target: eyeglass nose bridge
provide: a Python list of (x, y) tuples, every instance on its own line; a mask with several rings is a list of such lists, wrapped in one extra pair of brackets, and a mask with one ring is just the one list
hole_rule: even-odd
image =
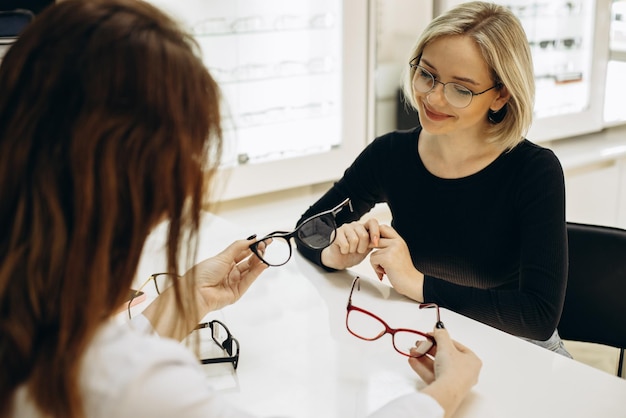
[[(425, 93), (427, 101), (432, 104), (433, 103), (429, 100), (431, 96), (436, 93), (439, 94), (439, 98), (444, 100), (445, 102), (450, 103), (450, 102), (446, 94), (446, 90), (447, 86), (446, 83), (444, 83), (438, 80), (433, 77), (432, 80), (432, 87), (426, 92)], [(437, 85), (440, 84), (441, 88), (439, 92), (437, 93)]]

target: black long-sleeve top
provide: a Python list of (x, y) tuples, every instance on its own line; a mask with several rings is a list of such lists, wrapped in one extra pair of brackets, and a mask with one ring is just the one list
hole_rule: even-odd
[[(427, 171), (418, 153), (418, 143), (421, 127), (412, 130), (392, 132), (376, 139), (366, 147), (334, 186), (305, 212), (299, 222), (316, 213), (332, 208), (348, 196), (352, 200), (354, 213), (345, 208), (336, 216), (338, 225), (357, 220), (379, 202), (387, 202), (392, 215), (392, 225), (407, 243), (415, 267), (425, 275), (423, 289), (424, 299), (512, 334), (544, 341), (554, 332), (561, 314), (566, 288), (568, 262), (565, 214), (565, 191), (562, 167), (553, 152), (526, 140), (475, 174), (457, 179), (441, 179)], [(321, 266), (321, 252), (308, 249), (296, 240), (299, 251), (308, 259)]]

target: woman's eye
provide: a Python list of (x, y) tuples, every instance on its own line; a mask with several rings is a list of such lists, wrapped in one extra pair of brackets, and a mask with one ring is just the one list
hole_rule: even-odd
[(433, 77), (430, 73), (423, 69), (420, 69), (419, 72), (419, 77), (425, 79), (432, 79)]
[(464, 96), (472, 95), (471, 91), (468, 89), (462, 86), (457, 84), (453, 84), (455, 94), (461, 95)]

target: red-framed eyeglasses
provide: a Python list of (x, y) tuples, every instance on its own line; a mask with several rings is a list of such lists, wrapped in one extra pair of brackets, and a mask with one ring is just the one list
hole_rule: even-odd
[[(346, 327), (351, 334), (361, 339), (368, 341), (374, 341), (389, 333), (392, 337), (392, 343), (395, 350), (402, 355), (410, 357), (421, 357), (428, 353), (431, 348), (435, 345), (435, 341), (433, 337), (421, 331), (405, 328), (391, 328), (386, 322), (376, 315), (366, 310), (352, 304), (352, 297), (355, 287), (360, 290), (359, 282), (360, 278), (357, 276), (353, 281), (351, 290), (347, 305), (346, 320)], [(438, 305), (431, 303), (421, 303), (418, 308), (436, 308), (437, 321), (435, 326), (438, 328), (444, 328), (440, 318), (440, 313)], [(411, 348), (418, 348), (412, 352)]]

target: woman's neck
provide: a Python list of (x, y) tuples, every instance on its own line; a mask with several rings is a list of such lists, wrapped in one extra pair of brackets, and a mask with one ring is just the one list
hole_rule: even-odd
[(501, 145), (486, 142), (484, 138), (477, 138), (470, 135), (465, 136), (461, 135), (434, 135), (422, 130), (418, 146), (418, 151), (422, 161), (427, 170), (437, 177), (452, 179), (465, 177), (476, 173), (488, 166), (504, 151)]

